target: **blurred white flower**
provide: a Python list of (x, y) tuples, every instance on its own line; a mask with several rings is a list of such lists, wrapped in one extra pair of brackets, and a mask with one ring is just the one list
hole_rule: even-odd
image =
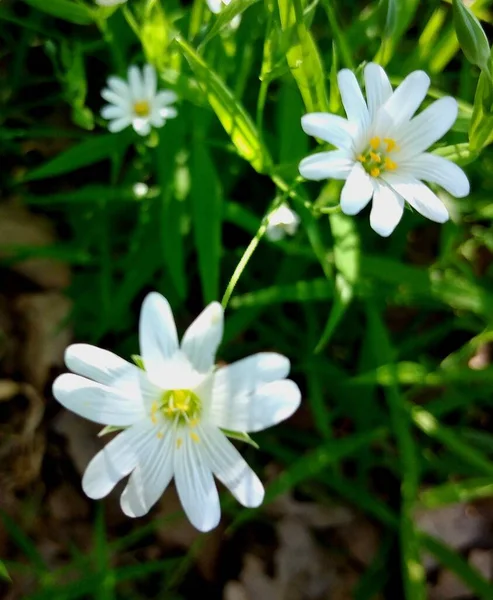
[(300, 221), (299, 217), (287, 204), (283, 203), (270, 215), (265, 235), (271, 241), (277, 241), (283, 238), (286, 234), (290, 235), (294, 235), (298, 228)]
[(125, 3), (128, 0), (95, 0), (95, 3), (101, 6), (112, 6)]
[(130, 66), (128, 70), (128, 82), (116, 76), (109, 77), (107, 81), (107, 87), (102, 90), (101, 95), (109, 104), (104, 106), (101, 112), (102, 117), (109, 120), (108, 129), (112, 132), (117, 132), (131, 125), (138, 134), (145, 136), (150, 132), (151, 126), (161, 127), (165, 124), (166, 120), (178, 116), (175, 108), (171, 106), (178, 98), (172, 90), (157, 91), (157, 75), (153, 66), (146, 64), (141, 71), (137, 66)]
[[(208, 6), (211, 11), (215, 14), (219, 14), (223, 7), (223, 5), (228, 5), (234, 0), (206, 0)], [(237, 29), (241, 21), (241, 15), (236, 15), (230, 22), (229, 24), (232, 29)]]
[(355, 76), (350, 70), (344, 69), (338, 73), (338, 83), (347, 119), (328, 113), (311, 113), (302, 117), (302, 127), (305, 132), (335, 146), (336, 150), (318, 153), (303, 159), (298, 167), (301, 175), (311, 180), (334, 179), (346, 180), (341, 195), (341, 211), (349, 215), (358, 214), (373, 198), (369, 224), (376, 232), (385, 237), (391, 234), (401, 219), (406, 201), (419, 213), (435, 222), (444, 223), (450, 216), (441, 200), (421, 180), (438, 184), (455, 197), (465, 197), (471, 189), (466, 175), (457, 165), (439, 156), (424, 152), (448, 131), (457, 118), (457, 102), (452, 97), (444, 97), (434, 102), (418, 115), (414, 115), (426, 95), (430, 82), (428, 75), (422, 71), (416, 71), (407, 76), (394, 91), (383, 68), (371, 62), (364, 70), (366, 102)]
[(296, 384), (286, 378), (290, 368), (288, 359), (276, 353), (259, 353), (224, 367), (214, 368), (215, 355), (223, 335), (223, 309), (218, 302), (211, 303), (190, 326), (179, 343), (171, 309), (166, 299), (158, 293), (150, 293), (143, 302), (140, 320), (140, 349), (145, 371), (107, 351), (83, 343), (67, 347), (65, 358), (66, 366), (76, 374), (63, 374), (54, 381), (53, 390), (55, 398), (65, 407), (81, 416), (103, 425), (125, 428), (92, 459), (85, 472), (82, 483), (84, 491), (90, 498), (99, 499), (109, 494), (118, 481), (131, 474), (121, 497), (121, 509), (130, 517), (143, 516), (156, 503), (174, 477), (179, 498), (190, 521), (198, 530), (207, 531), (215, 527), (220, 519), (220, 504), (213, 474), (247, 507), (258, 507), (264, 498), (264, 489), (259, 479), (222, 431), (255, 432), (276, 424), (292, 415), (300, 403), (300, 392)]

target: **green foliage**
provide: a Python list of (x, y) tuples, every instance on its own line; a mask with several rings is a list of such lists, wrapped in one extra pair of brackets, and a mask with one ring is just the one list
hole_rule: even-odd
[[(130, 0), (125, 6), (96, 7), (92, 0), (24, 0), (21, 11), (11, 2), (0, 7), (0, 26), (4, 40), (0, 132), (2, 203), (11, 198), (53, 218), (62, 240), (46, 246), (0, 240), (2, 270), (31, 259), (60, 259), (74, 266), (68, 294), (73, 302), (71, 320), (76, 340), (99, 344), (127, 357), (139, 351), (136, 333), (140, 301), (150, 288), (163, 292), (172, 304), (181, 332), (206, 303), (220, 298), (227, 309), (224, 341), (219, 358), (231, 362), (255, 352), (269, 350), (287, 355), (304, 396), (301, 412), (288, 424), (255, 434), (255, 442), (242, 432), (224, 431), (237, 442), (264, 481), (268, 462), (281, 472), (267, 486), (266, 503), (294, 490), (314, 502), (345, 501), (382, 527), (379, 550), (353, 590), (355, 600), (368, 600), (383, 591), (398, 546), (402, 586), (391, 597), (418, 600), (427, 596), (422, 556), (425, 550), (466, 583), (479, 599), (491, 598), (491, 585), (453, 549), (416, 529), (415, 512), (493, 496), (492, 365), (476, 363), (493, 339), (492, 226), (491, 182), (493, 115), (490, 47), (483, 31), (491, 21), (488, 2), (475, 2), (469, 11), (461, 1), (424, 3), (392, 0), (348, 3), (325, 0), (234, 0), (217, 15), (210, 13), (204, 0)], [(352, 68), (361, 82), (363, 64), (374, 59), (386, 67), (395, 86), (412, 70), (425, 69), (433, 81), (424, 104), (448, 94), (457, 97), (460, 115), (455, 125), (430, 151), (465, 168), (472, 185), (470, 197), (458, 200), (439, 191), (451, 214), (450, 222), (436, 226), (408, 209), (391, 239), (380, 239), (368, 226), (368, 211), (353, 217), (339, 212), (341, 182), (303, 182), (297, 165), (317, 144), (301, 130), (300, 117), (307, 112), (329, 111), (343, 115), (336, 75), (340, 67)], [(6, 533), (21, 559), (0, 564), (0, 577), (33, 577), (31, 599), (142, 598), (137, 580), (149, 582), (155, 597), (181, 598), (180, 582), (193, 565), (195, 546), (175, 559), (141, 560), (140, 545), (169, 523), (152, 517), (147, 523), (129, 523), (126, 536), (105, 525), (100, 511), (94, 519), (92, 548), (68, 548), (66, 564), (50, 570), (25, 521), (2, 516)], [(115, 135), (107, 132), (100, 93), (108, 75), (124, 76), (129, 65), (147, 61), (157, 68), (160, 88), (178, 93), (178, 116), (142, 139), (129, 128)], [(302, 221), (297, 235), (272, 243), (266, 235), (270, 214), (286, 200)], [(223, 503), (233, 545), (237, 529), (247, 521), (271, 527), (261, 509), (243, 510), (227, 500)], [(383, 472), (390, 489), (380, 488), (374, 472)], [(230, 22), (241, 16), (237, 29)]]

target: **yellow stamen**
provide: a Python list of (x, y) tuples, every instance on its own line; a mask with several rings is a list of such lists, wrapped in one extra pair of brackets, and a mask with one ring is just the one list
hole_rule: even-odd
[(384, 138), (384, 141), (386, 145), (387, 151), (388, 152), (390, 152), (397, 148), (397, 145), (395, 141), (391, 138)]
[(377, 150), (379, 147), (381, 142), (380, 137), (376, 136), (370, 139), (370, 145), (373, 150)]
[(158, 432), (157, 434), (157, 438), (159, 439), (163, 439), (164, 435), (162, 432)]
[(370, 151), (369, 156), (370, 154), (370, 157), (373, 162), (380, 163), (382, 160), (380, 155), (374, 152)]
[(158, 412), (159, 408), (159, 407), (157, 402), (153, 402), (151, 406), (151, 420), (153, 424), (157, 424), (157, 420), (156, 413)]
[(176, 448), (179, 449), (182, 445), (183, 441), (182, 438), (177, 438), (176, 443)]
[(388, 170), (394, 170), (397, 168), (397, 164), (391, 159), (389, 157), (385, 157), (385, 163), (384, 161), (385, 169)]
[(192, 427), (193, 427), (197, 426), (199, 421), (197, 421), (199, 420), (195, 418), (191, 420), (190, 421), (189, 425)]
[(360, 154), (357, 156), (357, 160), (362, 163), (364, 163), (366, 161), (366, 157), (364, 155)]
[(193, 441), (197, 443), (201, 440), (200, 439), (198, 435), (194, 432), (190, 432), (190, 436)]
[(139, 101), (135, 102), (133, 107), (134, 109), (135, 114), (140, 117), (145, 117), (149, 115), (150, 111), (150, 107), (148, 102), (144, 100), (145, 101)]
[(381, 172), (379, 168), (377, 167), (375, 167), (371, 169), (370, 174), (373, 177), (377, 177), (379, 176)]

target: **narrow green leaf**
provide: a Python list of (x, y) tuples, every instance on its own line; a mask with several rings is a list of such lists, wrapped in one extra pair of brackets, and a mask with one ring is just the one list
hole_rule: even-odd
[(434, 555), (442, 564), (445, 567), (461, 579), (480, 600), (490, 600), (492, 596), (492, 587), (490, 582), (483, 578), (479, 571), (473, 567), (456, 552), (436, 538), (423, 533), (419, 533), (420, 542), (423, 548)]
[(353, 297), (354, 288), (359, 276), (360, 242), (354, 218), (340, 213), (328, 215), (334, 240), (334, 259), (337, 272), (335, 280), (335, 297), (326, 325), (314, 352), (320, 352), (329, 342), (335, 330), (342, 318)]
[(191, 151), (191, 199), (193, 218), (193, 228), (198, 258), (198, 264), (205, 304), (218, 299), (220, 267), (222, 219), (223, 207), (223, 195), (216, 169), (207, 146), (207, 113), (199, 109), (195, 109), (194, 116), (193, 140)]
[(304, 22), (301, 0), (278, 0), (279, 11), (282, 29), (288, 41), (289, 45), (286, 55), (287, 61), (302, 96), (307, 112), (328, 111), (328, 101), (325, 84), (325, 73), (320, 54), (312, 35), (308, 30)]
[(387, 433), (382, 428), (374, 431), (357, 434), (338, 440), (331, 440), (322, 444), (312, 451), (290, 464), (283, 474), (268, 487), (266, 491), (265, 501), (269, 502), (279, 495), (286, 492), (307, 479), (311, 479), (327, 469), (329, 465), (336, 463), (366, 447), (370, 444), (384, 437)]
[(412, 419), (417, 427), (426, 434), (439, 441), (453, 453), (476, 469), (477, 471), (486, 475), (493, 476), (493, 463), (481, 452), (461, 440), (460, 435), (456, 433), (453, 429), (443, 426), (429, 411), (415, 405), (409, 408)]
[(399, 41), (408, 28), (413, 19), (419, 4), (419, 0), (385, 0), (382, 5), (387, 7), (386, 22), (381, 45), (374, 60), (378, 63), (384, 66), (388, 64), (394, 53)]
[(240, 15), (247, 9), (261, 0), (236, 0), (224, 6), (220, 12), (214, 19), (214, 24), (200, 45), (199, 49), (200, 49), (227, 27), (232, 20), (239, 15)]
[(118, 134), (106, 134), (92, 137), (70, 148), (61, 154), (34, 170), (25, 177), (23, 181), (28, 181), (37, 180), (64, 174), (109, 158), (114, 154), (124, 153), (130, 141), (130, 131), (125, 131)]
[[(472, 152), (479, 152), (480, 150), (493, 142), (493, 84), (490, 77), (484, 70), (480, 75), (475, 95), (473, 113), (470, 125), (469, 136), (470, 144)], [(490, 64), (492, 59), (490, 54)]]
[(176, 189), (177, 166), (176, 162), (178, 153), (184, 144), (185, 128), (184, 120), (178, 118), (171, 121), (159, 130), (159, 143), (156, 149), (156, 166), (157, 178), (160, 188), (161, 212), (160, 235), (163, 261), (167, 268), (170, 277), (178, 295), (183, 301), (186, 297), (188, 285), (185, 262), (184, 237), (182, 229), (182, 223), (184, 215), (184, 202), (180, 199)]
[(12, 581), (10, 576), (4, 563), (0, 559), (0, 578), (10, 582), (11, 581)]
[[(426, 600), (426, 582), (425, 573), (420, 558), (419, 545), (413, 521), (413, 512), (418, 492), (419, 478), (418, 452), (413, 439), (411, 423), (406, 407), (404, 399), (399, 389), (397, 377), (395, 376), (391, 385), (384, 390), (392, 421), (400, 457), (401, 491), (400, 543), (405, 595), (406, 600)], [(372, 304), (368, 302), (367, 307), (368, 328), (371, 333), (371, 343), (376, 356), (381, 364), (388, 364), (391, 369), (394, 365), (395, 352), (392, 346), (388, 334), (380, 315)]]
[(324, 278), (320, 278), (309, 281), (299, 281), (295, 284), (274, 286), (255, 292), (251, 292), (243, 295), (235, 296), (231, 301), (231, 308), (250, 307), (287, 302), (304, 302), (316, 300), (323, 300), (332, 299), (334, 292), (333, 284)]
[(77, 24), (84, 25), (91, 24), (93, 21), (93, 14), (90, 8), (82, 4), (76, 3), (71, 0), (23, 0), (24, 2), (37, 9), (58, 18)]
[(479, 499), (493, 497), (493, 482), (491, 476), (488, 477), (469, 479), (461, 481), (447, 483), (427, 489), (420, 494), (420, 501), (423, 506), (427, 508), (434, 508), (448, 504), (461, 503), (467, 503)]
[(253, 168), (260, 172), (264, 172), (270, 168), (271, 162), (270, 156), (261, 141), (253, 122), (241, 104), (234, 96), (231, 91), (222, 80), (205, 62), (190, 45), (178, 36), (176, 42), (183, 53), (199, 83), (206, 95), (211, 106), (240, 155), (251, 164)]

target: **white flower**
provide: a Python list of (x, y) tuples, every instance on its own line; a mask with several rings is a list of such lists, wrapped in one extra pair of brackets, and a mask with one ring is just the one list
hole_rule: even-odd
[(438, 184), (455, 197), (465, 197), (469, 192), (469, 183), (463, 171), (455, 164), (443, 158), (425, 151), (448, 131), (457, 117), (457, 102), (451, 97), (440, 98), (413, 118), (416, 111), (426, 96), (430, 81), (426, 73), (419, 70), (408, 75), (394, 91), (385, 72), (379, 65), (371, 63), (364, 69), (366, 101), (353, 73), (346, 68), (338, 73), (338, 82), (347, 119), (328, 113), (313, 113), (302, 116), (302, 128), (307, 134), (315, 136), (335, 146), (337, 150), (315, 154), (302, 160), (299, 166), (300, 173), (307, 179), (319, 180), (329, 178), (346, 180), (341, 195), (341, 210), (348, 215), (357, 214), (373, 199), (370, 217), (370, 226), (382, 236), (389, 236), (402, 218), (405, 200), (423, 216), (440, 223), (446, 222), (449, 216), (446, 208), (436, 195), (421, 180)]
[(276, 424), (290, 416), (300, 405), (300, 392), (295, 383), (286, 379), (290, 366), (288, 359), (276, 353), (259, 353), (224, 367), (214, 368), (215, 354), (223, 334), (223, 311), (220, 303), (211, 303), (190, 326), (179, 344), (173, 316), (167, 300), (158, 293), (150, 293), (143, 302), (140, 320), (140, 349), (145, 371), (109, 352), (89, 345), (77, 344), (68, 347), (65, 356), (67, 367), (76, 374), (63, 374), (54, 381), (53, 394), (64, 407), (99, 424), (125, 428), (91, 460), (83, 477), (82, 486), (87, 496), (96, 500), (106, 496), (120, 480), (131, 474), (121, 497), (121, 509), (130, 517), (143, 516), (156, 503), (174, 477), (179, 498), (190, 521), (198, 530), (207, 531), (215, 527), (220, 519), (220, 505), (213, 474), (247, 507), (258, 507), (263, 500), (264, 490), (261, 482), (222, 431), (255, 432)]
[(95, 0), (95, 3), (101, 6), (112, 6), (125, 3), (128, 0)]
[(299, 217), (287, 204), (283, 203), (270, 215), (266, 231), (266, 237), (271, 241), (277, 241), (283, 238), (286, 234), (290, 235), (294, 235), (298, 228), (300, 221)]
[[(223, 5), (229, 5), (232, 0), (206, 0), (208, 6), (211, 11), (215, 14), (219, 14), (223, 7)], [(239, 14), (232, 19), (229, 24), (232, 29), (237, 29), (241, 21), (241, 15)]]
[(156, 72), (153, 66), (146, 64), (142, 70), (135, 66), (130, 66), (128, 70), (128, 82), (116, 76), (109, 77), (107, 81), (108, 87), (102, 90), (101, 95), (109, 104), (104, 106), (101, 112), (103, 118), (110, 120), (108, 128), (111, 132), (117, 132), (131, 125), (137, 133), (143, 136), (149, 134), (151, 126), (161, 127), (165, 124), (166, 120), (177, 116), (176, 108), (169, 106), (177, 100), (176, 94), (170, 90), (157, 92), (157, 79)]

